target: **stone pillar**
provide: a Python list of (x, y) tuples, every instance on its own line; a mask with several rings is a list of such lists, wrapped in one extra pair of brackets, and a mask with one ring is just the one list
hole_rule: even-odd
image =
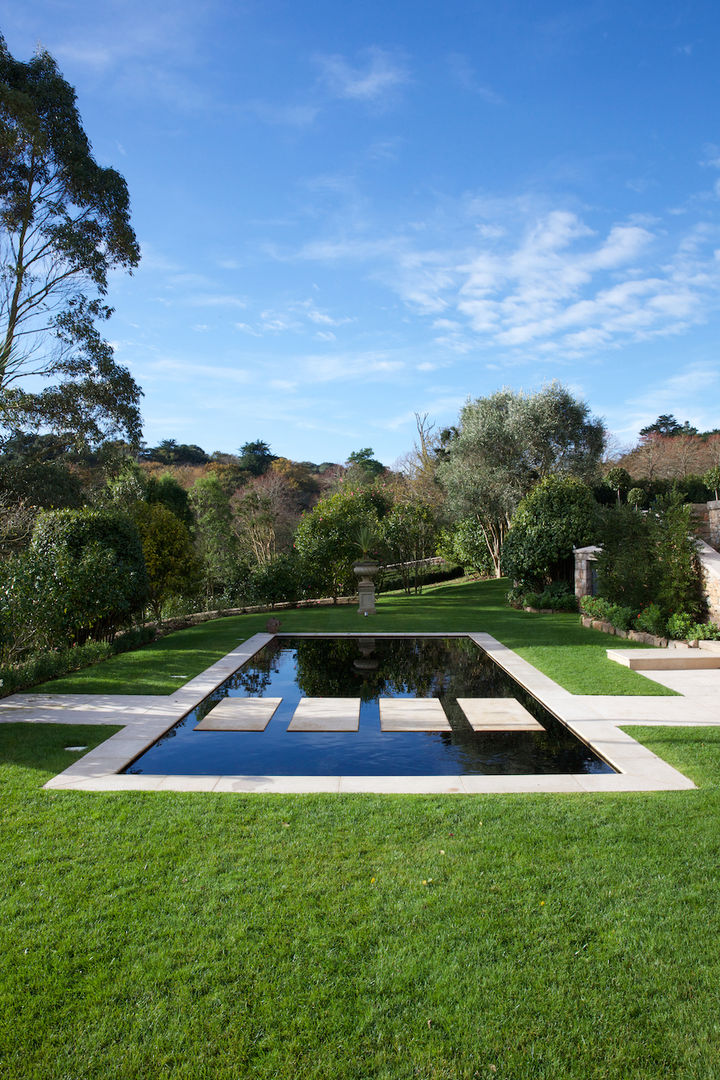
[(575, 595), (579, 598), (585, 595), (595, 595), (594, 565), (598, 554), (602, 549), (598, 546), (590, 546), (573, 550), (575, 559), (575, 573), (574, 577)]

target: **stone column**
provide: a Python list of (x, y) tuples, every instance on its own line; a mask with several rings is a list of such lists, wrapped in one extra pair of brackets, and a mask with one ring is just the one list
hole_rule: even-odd
[(590, 546), (573, 550), (575, 559), (575, 573), (574, 577), (575, 595), (579, 598), (585, 595), (594, 595), (594, 588), (593, 571), (597, 556), (602, 549), (598, 546)]

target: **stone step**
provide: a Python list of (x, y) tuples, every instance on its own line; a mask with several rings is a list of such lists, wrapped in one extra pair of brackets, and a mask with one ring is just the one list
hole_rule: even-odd
[(616, 662), (633, 670), (674, 670), (713, 669), (720, 668), (720, 652), (700, 648), (696, 649), (636, 649), (632, 650), (612, 649), (606, 650), (607, 656)]

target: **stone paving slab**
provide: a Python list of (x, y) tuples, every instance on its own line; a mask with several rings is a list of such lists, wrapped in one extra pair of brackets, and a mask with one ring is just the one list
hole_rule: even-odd
[(439, 699), (381, 698), (379, 702), (381, 732), (425, 732), (444, 731), (448, 732), (452, 730)]
[(267, 698), (241, 698), (233, 697), (224, 699), (214, 706), (210, 711), (192, 730), (197, 731), (202, 730), (217, 731), (264, 731), (282, 701), (281, 697)]
[(357, 731), (359, 727), (360, 698), (323, 698), (301, 698), (287, 730), (294, 732), (350, 732)]
[(458, 698), (457, 702), (474, 731), (479, 732), (544, 731), (543, 727), (516, 699), (488, 698)]

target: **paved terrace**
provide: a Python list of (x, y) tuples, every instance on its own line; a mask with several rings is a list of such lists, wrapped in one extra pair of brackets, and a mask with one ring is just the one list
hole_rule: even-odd
[[(98, 791), (161, 790), (231, 792), (295, 792), (426, 793), (599, 792), (691, 789), (695, 784), (621, 730), (624, 725), (673, 726), (720, 725), (720, 670), (642, 672), (649, 678), (678, 691), (683, 697), (573, 696), (487, 633), (421, 635), (425, 636), (468, 636), (618, 772), (614, 774), (476, 775), (411, 777), (341, 776), (314, 777), (264, 776), (172, 776), (120, 773), (133, 760), (271, 640), (273, 635), (258, 633), (169, 696), (16, 694), (0, 701), (0, 722), (122, 725), (122, 729), (44, 785), (51, 789)], [(374, 633), (365, 636), (374, 638), (399, 636)]]

